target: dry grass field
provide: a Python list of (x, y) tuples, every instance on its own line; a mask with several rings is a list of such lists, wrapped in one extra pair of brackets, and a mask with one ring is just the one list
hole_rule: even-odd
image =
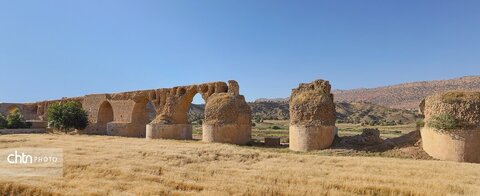
[[(357, 135), (361, 133), (362, 129), (369, 128), (374, 128), (379, 129), (382, 137), (385, 138), (392, 138), (397, 137), (410, 132), (416, 130), (416, 123), (403, 125), (383, 126), (371, 126), (367, 125), (363, 126), (359, 124), (336, 123), (336, 125), (339, 129), (339, 136), (348, 136)], [(252, 132), (253, 139), (257, 141), (263, 141), (263, 137), (280, 137), (283, 143), (288, 143), (289, 133), (288, 131), (289, 127), (289, 120), (266, 120), (260, 123), (255, 123), (255, 127), (253, 127)], [(202, 129), (201, 125), (194, 125), (195, 134), (197, 135), (197, 138), (201, 138), (201, 133)]]
[(474, 164), (429, 160), (417, 160), (379, 157), (345, 156), (332, 156), (324, 155), (320, 152), (306, 153), (294, 153), (287, 150), (273, 150), (265, 148), (207, 143), (197, 141), (147, 140), (140, 138), (128, 138), (105, 136), (60, 135), (52, 134), (36, 135), (0, 135), (0, 148), (25, 147), (55, 147), (64, 149), (64, 177), (0, 177), (0, 190), (3, 194), (22, 195), (144, 195), (183, 195), (187, 194), (204, 195), (374, 195), (480, 195), (480, 164)]

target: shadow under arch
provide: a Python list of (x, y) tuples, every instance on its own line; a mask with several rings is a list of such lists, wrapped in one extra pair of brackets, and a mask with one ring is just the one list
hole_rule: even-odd
[(97, 124), (96, 131), (100, 134), (107, 134), (107, 124), (113, 121), (114, 121), (114, 114), (113, 109), (111, 105), (108, 101), (104, 101), (100, 106), (97, 117)]
[(134, 105), (131, 116), (131, 127), (132, 125), (130, 136), (137, 137), (145, 137), (145, 133), (146, 127), (147, 124), (154, 120), (157, 114), (155, 107), (151, 101), (147, 99), (142, 99), (134, 104)]

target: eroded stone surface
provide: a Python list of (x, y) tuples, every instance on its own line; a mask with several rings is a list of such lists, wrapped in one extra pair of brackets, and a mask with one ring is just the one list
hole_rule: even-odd
[(480, 92), (446, 92), (427, 97), (420, 105), (421, 110), (425, 116), (425, 122), (428, 122), (433, 116), (443, 114), (448, 114), (454, 117), (458, 122), (460, 127), (471, 128), (476, 128), (480, 127)]
[(290, 99), (290, 122), (289, 139), (290, 143), (289, 148), (296, 151), (302, 151), (319, 150), (327, 148), (331, 146), (337, 131), (335, 124), (335, 106), (331, 92), (331, 87), (328, 81), (322, 80), (317, 80), (311, 83), (301, 83), (298, 88), (292, 90), (292, 93)]
[(213, 94), (207, 102), (205, 108), (205, 115), (204, 124), (214, 125), (225, 124), (251, 124), (251, 112), (250, 108), (246, 102), (244, 96), (227, 93), (223, 93), (219, 94)]
[(333, 94), (331, 94), (331, 87), (328, 81), (322, 80), (317, 80), (311, 83), (303, 83), (297, 88), (292, 90), (292, 93), (290, 99), (290, 125), (313, 125), (334, 126), (336, 118), (335, 115), (335, 105), (333, 99)]
[[(145, 137), (146, 125), (149, 124), (154, 137), (157, 135), (162, 138), (173, 136), (169, 139), (177, 139), (186, 134), (175, 134), (177, 127), (188, 127), (187, 114), (194, 96), (199, 93), (206, 102), (206, 123), (215, 127), (213, 130), (220, 130), (223, 134), (213, 137), (219, 140), (226, 141), (235, 140), (230, 138), (223, 140), (221, 135), (229, 135), (229, 131), (236, 126), (241, 127), (249, 133), (235, 133), (230, 135), (242, 135), (242, 141), (251, 139), (249, 129), (244, 128), (246, 124), (250, 126), (251, 114), (250, 109), (243, 96), (239, 94), (239, 86), (236, 81), (231, 80), (227, 83), (223, 82), (215, 82), (174, 87), (107, 94), (98, 94), (88, 95), (81, 97), (67, 98), (63, 98), (59, 100), (53, 100), (22, 104), (10, 103), (0, 103), (0, 113), (7, 114), (11, 110), (18, 108), (27, 120), (35, 120), (46, 121), (48, 108), (52, 103), (74, 101), (79, 102), (84, 109), (88, 112), (90, 125), (79, 133), (114, 135), (136, 137)], [(153, 112), (155, 115), (152, 119), (149, 114)], [(191, 131), (190, 136), (186, 136), (182, 139), (187, 139), (191, 138)], [(229, 128), (222, 129), (225, 124)], [(160, 131), (158, 135), (156, 131)]]
[[(471, 162), (480, 163), (480, 92), (447, 92), (434, 95), (428, 97), (421, 103), (420, 108), (425, 117), (426, 126), (421, 129), (421, 132), (423, 149), (431, 156), (438, 159), (465, 162)], [(458, 123), (457, 129), (449, 130), (438, 130), (427, 125), (433, 116), (447, 114), (455, 118)]]
[(227, 93), (216, 93), (211, 96), (206, 103), (205, 110), (205, 118), (203, 124), (203, 133), (202, 137), (204, 142), (216, 142), (240, 144), (245, 144), (249, 142), (251, 138), (251, 112), (250, 108), (246, 102), (244, 96), (238, 94), (238, 84), (230, 82), (230, 86), (234, 88)]

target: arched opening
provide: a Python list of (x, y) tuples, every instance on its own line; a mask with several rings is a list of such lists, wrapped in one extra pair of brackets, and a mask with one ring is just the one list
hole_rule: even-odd
[(191, 103), (187, 114), (188, 122), (188, 123), (192, 125), (192, 137), (195, 139), (201, 139), (202, 137), (202, 126), (205, 114), (205, 104), (206, 104), (200, 93), (197, 93), (193, 98), (192, 102)]
[(147, 124), (154, 120), (157, 114), (154, 106), (152, 102), (148, 100), (145, 99), (145, 100), (138, 102), (135, 104), (132, 112), (131, 123), (132, 127), (129, 136), (138, 137), (145, 137), (145, 133), (146, 127)]
[(97, 123), (96, 130), (98, 133), (99, 134), (106, 134), (107, 132), (107, 125), (108, 123), (113, 121), (114, 120), (114, 116), (113, 109), (111, 105), (108, 101), (104, 101), (100, 106), (98, 113), (97, 119)]

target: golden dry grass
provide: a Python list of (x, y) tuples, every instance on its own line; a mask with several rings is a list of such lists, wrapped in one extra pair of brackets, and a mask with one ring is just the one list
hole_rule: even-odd
[(452, 104), (464, 101), (476, 101), (480, 100), (480, 92), (473, 92), (468, 91), (464, 92), (456, 91), (452, 91), (448, 92), (440, 94), (441, 97), (443, 102)]
[(205, 195), (368, 195), (480, 195), (480, 164), (459, 163), (442, 161), (401, 159), (376, 157), (344, 157), (326, 156), (315, 153), (287, 153), (256, 148), (222, 144), (203, 143), (198, 141), (147, 140), (139, 138), (129, 138), (102, 136), (53, 135), (1, 135), (0, 140), (0, 148), (23, 147), (57, 147), (64, 148), (64, 178), (40, 177), (0, 177), (0, 191), (5, 194), (11, 193), (29, 195), (33, 194), (102, 195), (182, 195), (186, 194)]

